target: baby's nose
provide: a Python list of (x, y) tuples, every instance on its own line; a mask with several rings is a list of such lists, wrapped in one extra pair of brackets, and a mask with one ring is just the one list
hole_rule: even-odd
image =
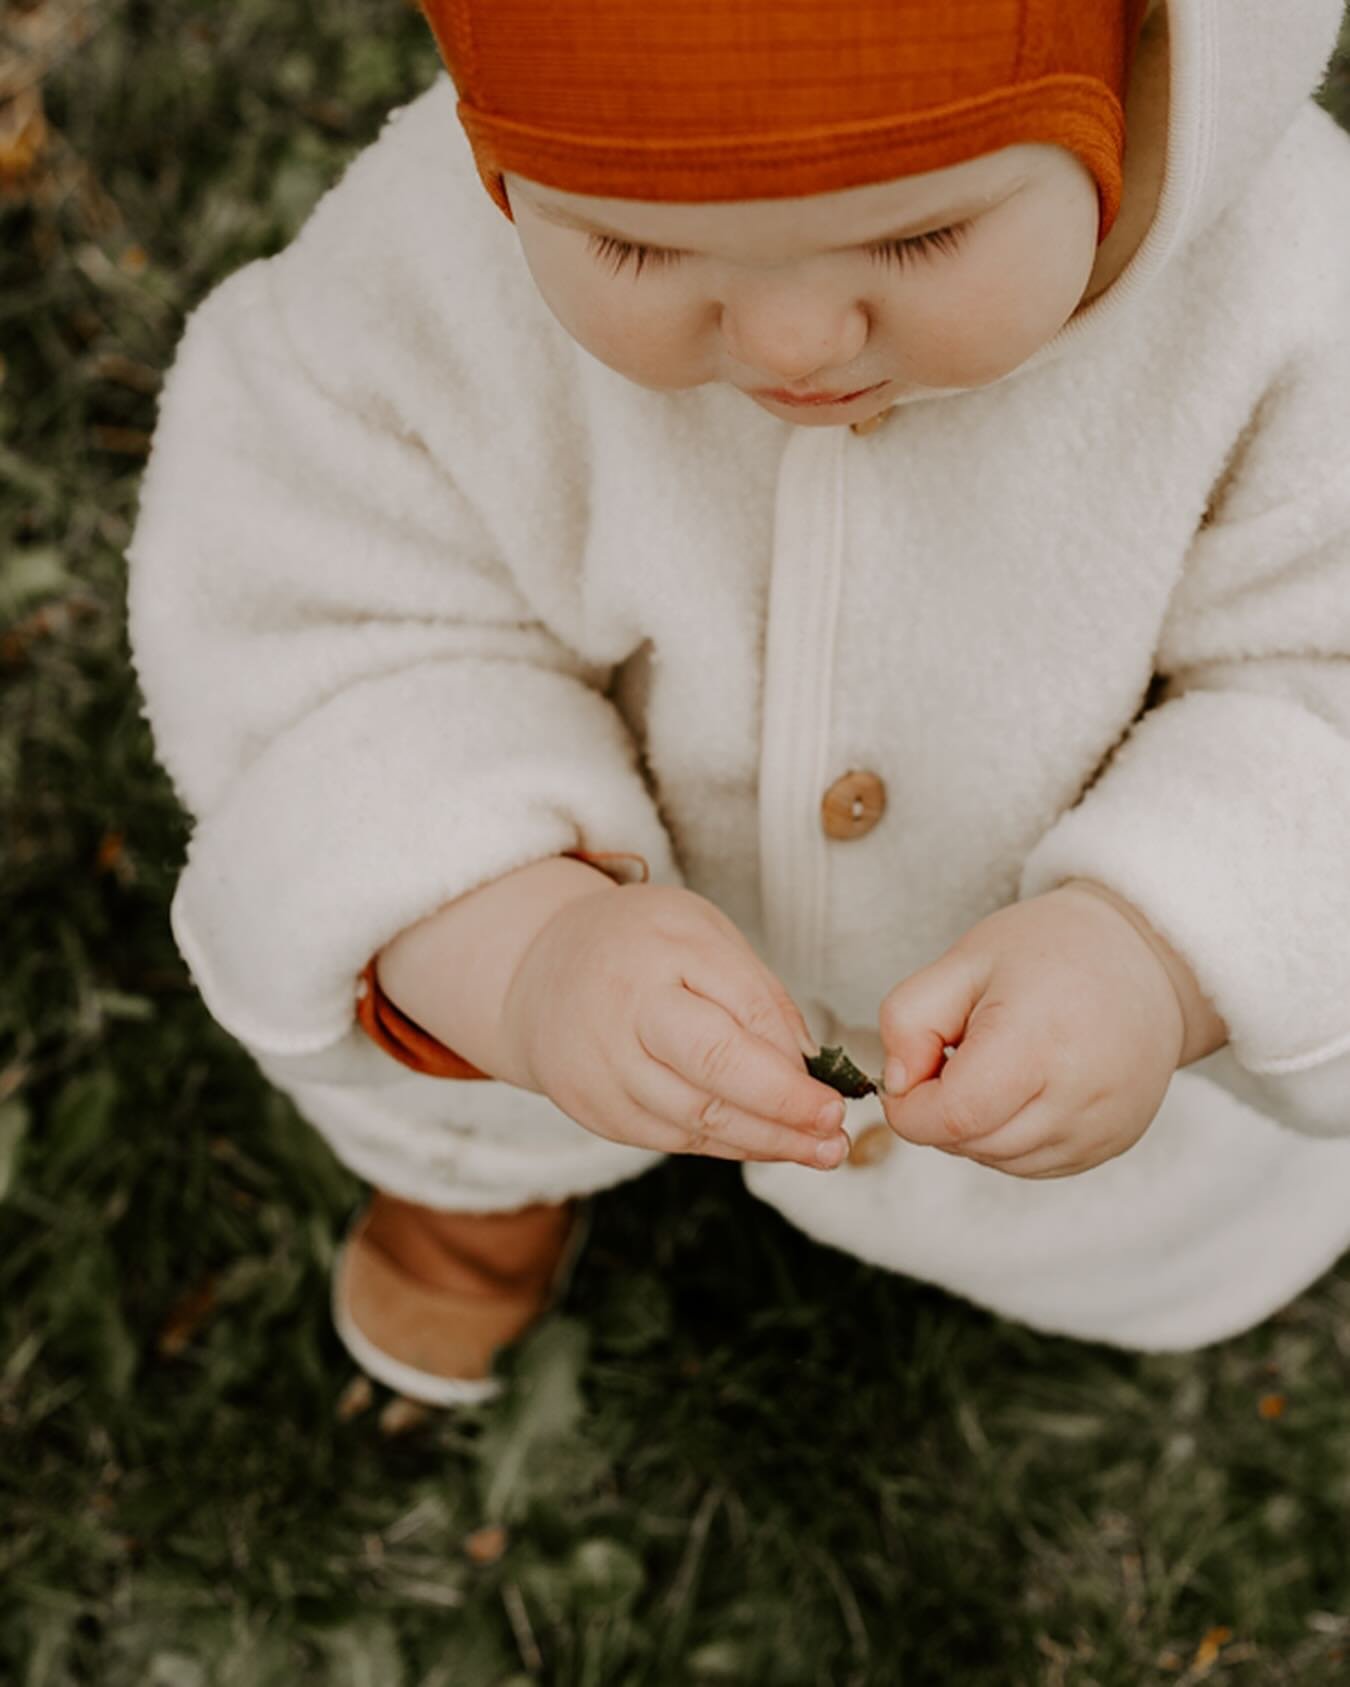
[(721, 330), (731, 354), (743, 365), (763, 372), (762, 386), (811, 386), (827, 390), (848, 389), (848, 381), (834, 379), (831, 371), (855, 367), (868, 335), (868, 315), (860, 302), (801, 280), (756, 278), (736, 280), (721, 308)]

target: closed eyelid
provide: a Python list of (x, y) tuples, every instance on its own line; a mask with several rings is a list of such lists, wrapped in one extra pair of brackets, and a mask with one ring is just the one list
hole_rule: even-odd
[[(884, 238), (858, 247), (843, 249), (844, 253), (862, 252), (876, 259), (892, 261), (903, 267), (909, 262), (941, 253), (949, 255), (960, 249), (968, 232), (978, 219), (974, 215), (922, 234)], [(673, 249), (646, 245), (607, 234), (592, 233), (587, 237), (589, 249), (598, 260), (613, 259), (613, 273), (619, 274), (630, 260), (636, 260), (635, 280), (646, 262), (657, 268), (668, 267), (691, 255)]]
[[(978, 220), (979, 212), (928, 230), (913, 233), (878, 236), (874, 240), (831, 249), (822, 254), (844, 256), (857, 252), (874, 252), (885, 247), (908, 244), (918, 247), (925, 242), (964, 232)], [(587, 234), (590, 241), (611, 248), (622, 248), (658, 256), (681, 257), (706, 255), (631, 239), (597, 229), (579, 231)], [(577, 226), (561, 224), (557, 226)]]
[[(842, 255), (855, 251), (875, 250), (885, 244), (894, 244), (907, 240), (918, 241), (958, 229), (964, 230), (1020, 196), (1035, 179), (1027, 172), (1004, 184), (993, 192), (969, 201), (943, 225), (928, 229), (896, 230), (866, 241), (829, 249), (821, 255)], [(577, 220), (567, 209), (522, 193), (520, 197), (538, 217), (557, 226), (616, 244), (640, 247), (649, 252), (683, 256), (704, 255), (635, 240), (600, 225)]]

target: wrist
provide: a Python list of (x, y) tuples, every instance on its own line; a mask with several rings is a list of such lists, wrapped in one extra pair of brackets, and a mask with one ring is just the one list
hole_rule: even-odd
[(1087, 894), (1115, 909), (1149, 945), (1166, 973), (1175, 996), (1182, 1024), (1181, 1046), (1176, 1064), (1181, 1069), (1215, 1052), (1229, 1041), (1227, 1027), (1202, 991), (1190, 967), (1133, 904), (1097, 881), (1073, 879), (1058, 887)]
[(605, 872), (572, 858), (550, 857), (516, 870), (461, 896), (390, 940), (376, 958), (376, 976), (385, 995), (409, 1020), (478, 1069), (504, 1082), (530, 1087), (503, 1022), (503, 1012), (518, 965), (538, 935), (564, 905), (587, 895), (620, 888)]

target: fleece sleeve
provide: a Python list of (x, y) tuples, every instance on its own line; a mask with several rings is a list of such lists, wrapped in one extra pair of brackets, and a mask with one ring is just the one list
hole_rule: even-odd
[[(275, 1071), (335, 1082), (351, 1065), (359, 980), (371, 957), (400, 931), (471, 889), (534, 861), (576, 849), (628, 851), (644, 858), (654, 883), (682, 883), (628, 728), (605, 692), (614, 668), (586, 661), (539, 614), (497, 552), (480, 509), (441, 454), (433, 457), (390, 395), (372, 398), (343, 385), (344, 342), (332, 335), (323, 367), (298, 353), (274, 294), (277, 259), (246, 266), (215, 290), (189, 319), (165, 387), (129, 556), (131, 648), (157, 750), (194, 825), (170, 915), (177, 943), (213, 1018)], [(362, 333), (362, 368), (383, 367), (369, 340), (390, 319), (371, 311)], [(332, 275), (325, 309), (345, 283)]]
[(1036, 896), (1075, 876), (1099, 881), (1137, 906), (1183, 958), (1230, 1031), (1229, 1052), (1276, 1116), (1291, 1129), (1318, 1136), (1350, 1135), (1350, 342), (1339, 341), (1290, 360), (1262, 400), (1211, 502), (1211, 517), (1195, 535), (1157, 647), (1158, 701), (1140, 716), (1081, 800), (1040, 840), (1024, 864), (1019, 898)]

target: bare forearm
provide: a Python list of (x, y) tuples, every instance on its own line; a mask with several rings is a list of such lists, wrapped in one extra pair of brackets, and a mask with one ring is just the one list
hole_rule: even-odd
[(1185, 1038), (1178, 1065), (1180, 1069), (1212, 1054), (1228, 1042), (1228, 1029), (1200, 988), (1188, 965), (1149, 923), (1140, 911), (1113, 891), (1095, 881), (1076, 879), (1066, 883), (1096, 895), (1114, 906), (1150, 944), (1169, 974), (1181, 1006), (1185, 1028)]
[(392, 939), (376, 957), (376, 975), (383, 993), (409, 1018), (482, 1071), (509, 1083), (521, 1077), (511, 1071), (499, 1032), (502, 1008), (518, 963), (537, 934), (560, 908), (579, 897), (621, 888), (602, 871), (574, 858), (552, 857), (517, 870), (465, 894)]

